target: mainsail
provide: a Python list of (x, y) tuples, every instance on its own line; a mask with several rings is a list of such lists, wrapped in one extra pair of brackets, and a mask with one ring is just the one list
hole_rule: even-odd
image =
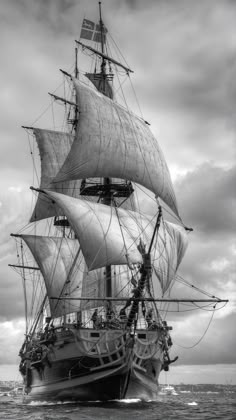
[(163, 155), (155, 138), (144, 121), (110, 99), (79, 81), (74, 79), (74, 84), (76, 89), (79, 113), (80, 117), (76, 135), (70, 152), (66, 159), (64, 164), (53, 182), (54, 183), (76, 179), (82, 179), (94, 177), (114, 177), (133, 181), (143, 185), (159, 197), (178, 215), (177, 204), (168, 168)]
[(68, 313), (75, 312), (80, 309), (80, 301), (67, 299), (62, 301), (50, 300), (50, 297), (68, 296), (72, 298), (81, 298), (82, 284), (84, 265), (83, 259), (80, 253), (80, 247), (78, 241), (73, 239), (30, 235), (20, 235), (26, 243), (39, 267), (43, 277), (49, 299), (50, 310), (53, 317), (57, 317), (62, 316)]
[[(81, 309), (87, 309), (94, 308), (101, 305), (101, 301), (97, 301), (96, 298), (104, 298), (106, 295), (106, 272), (103, 266), (103, 268), (85, 272), (83, 281), (82, 286), (82, 296), (88, 297), (89, 299), (81, 302)], [(128, 266), (122, 265), (115, 265), (112, 270), (112, 293), (113, 297), (118, 298), (127, 298), (130, 293), (130, 285), (128, 280), (131, 276), (131, 272)]]
[[(141, 239), (148, 249), (152, 237), (155, 225), (155, 217), (119, 208), (110, 207), (102, 204), (88, 202), (77, 199), (61, 194), (45, 190), (45, 193), (62, 209), (74, 231), (80, 243), (83, 254), (89, 271), (103, 267), (107, 265), (123, 265), (142, 264), (142, 256), (138, 249), (138, 245)], [(187, 235), (184, 228), (165, 221), (160, 227), (159, 233), (152, 252), (155, 270), (161, 277), (160, 281), (163, 291), (166, 291), (174, 277), (179, 264), (184, 254), (187, 243)]]

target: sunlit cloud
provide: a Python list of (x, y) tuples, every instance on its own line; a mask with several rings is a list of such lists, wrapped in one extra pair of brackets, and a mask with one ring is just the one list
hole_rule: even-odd
[(8, 191), (14, 192), (18, 192), (18, 193), (22, 192), (22, 188), (20, 186), (16, 187), (13, 186), (9, 187), (8, 186)]

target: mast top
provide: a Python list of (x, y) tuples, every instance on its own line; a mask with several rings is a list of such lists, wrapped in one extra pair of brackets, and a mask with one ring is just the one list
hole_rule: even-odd
[(101, 1), (99, 1), (99, 11), (100, 23), (101, 39), (101, 49), (103, 54), (104, 52), (104, 42), (103, 31), (104, 33), (103, 28), (103, 24), (101, 10)]
[(87, 45), (82, 43), (81, 41), (75, 40), (76, 43), (82, 46), (82, 48), (85, 48), (89, 50), (103, 58), (109, 62), (110, 62), (121, 67), (128, 73), (133, 73), (133, 70), (125, 66), (119, 62), (103, 53)]

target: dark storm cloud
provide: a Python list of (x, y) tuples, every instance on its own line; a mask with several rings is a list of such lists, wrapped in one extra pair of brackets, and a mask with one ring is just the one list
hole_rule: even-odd
[(197, 232), (203, 235), (207, 235), (209, 239), (219, 235), (236, 233), (236, 196), (235, 192), (236, 178), (236, 167), (227, 170), (216, 166), (210, 163), (206, 163), (187, 173), (184, 177), (176, 182), (176, 191), (181, 210), (182, 217), (186, 224), (190, 224)]
[[(208, 317), (204, 319), (194, 316), (191, 318), (191, 322), (186, 323), (182, 322), (178, 326), (173, 322), (172, 324), (174, 327), (173, 337), (176, 343), (171, 351), (172, 356), (179, 355), (179, 359), (177, 364), (209, 364), (226, 363), (236, 363), (236, 353), (231, 350), (236, 347), (235, 324), (235, 315), (230, 315), (222, 319), (213, 319), (211, 322), (211, 316), (210, 312)], [(210, 336), (210, 340), (204, 335), (206, 331)]]
[[(236, 240), (236, 197), (235, 193), (236, 177), (236, 168), (226, 169), (220, 168), (209, 163), (205, 163), (191, 172), (187, 174), (176, 182), (176, 190), (180, 205), (181, 212), (184, 222), (194, 228), (194, 232), (189, 235), (189, 246), (179, 271), (182, 277), (190, 283), (212, 295), (227, 299), (233, 298), (233, 301), (229, 303), (230, 310), (235, 312), (235, 304), (234, 299), (236, 292), (235, 276), (236, 270), (235, 258)], [(198, 297), (191, 289), (186, 289), (177, 282), (173, 290), (176, 297), (186, 296), (191, 297), (191, 296)], [(207, 298), (202, 293), (201, 298)], [(180, 317), (185, 315), (183, 313), (177, 316)]]
[[(146, 118), (151, 122), (154, 130), (159, 126), (161, 130), (160, 141), (171, 164), (175, 164), (176, 160), (185, 167), (190, 167), (203, 161), (207, 154), (209, 159), (232, 162), (233, 156), (229, 156), (235, 144), (235, 117), (236, 97), (235, 93), (236, 47), (235, 24), (236, 6), (226, 2), (213, 1), (195, 2), (178, 1), (180, 2), (167, 2), (165, 6), (155, 8), (152, 15), (148, 15), (151, 21), (149, 26), (145, 19), (145, 42), (142, 38), (143, 32), (136, 34), (138, 41), (134, 47), (132, 57), (137, 65), (138, 72), (136, 84), (142, 103)], [(154, 77), (149, 82), (150, 67)], [(142, 50), (142, 54), (139, 53), (140, 46), (145, 46)]]

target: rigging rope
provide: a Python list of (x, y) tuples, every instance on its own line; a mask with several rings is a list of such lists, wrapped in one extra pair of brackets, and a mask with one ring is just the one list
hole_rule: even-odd
[(174, 344), (179, 347), (185, 349), (190, 349), (195, 347), (202, 341), (206, 334), (210, 326), (213, 319), (213, 318), (215, 311), (215, 306), (211, 316), (208, 324), (205, 331), (204, 332), (200, 338), (196, 343), (191, 346), (185, 347), (187, 346), (183, 346), (175, 342)]

